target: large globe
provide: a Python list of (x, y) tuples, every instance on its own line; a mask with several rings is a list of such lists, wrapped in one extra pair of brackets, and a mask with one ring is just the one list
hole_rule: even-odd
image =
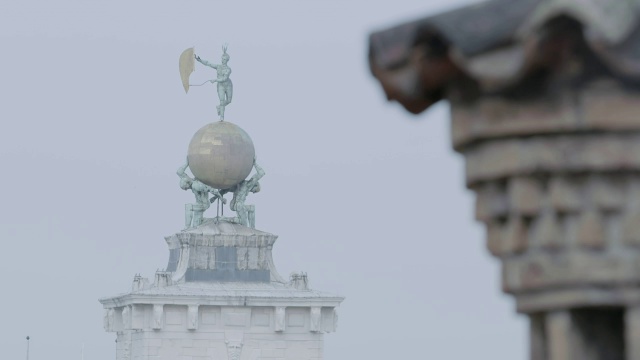
[(196, 132), (189, 145), (188, 153), (189, 167), (195, 178), (205, 184), (217, 189), (227, 189), (246, 179), (252, 169), (255, 152), (253, 142), (247, 133), (235, 124), (225, 121), (220, 121), (206, 125)]

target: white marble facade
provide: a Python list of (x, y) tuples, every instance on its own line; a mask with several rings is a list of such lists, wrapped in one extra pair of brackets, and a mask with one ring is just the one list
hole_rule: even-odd
[[(273, 237), (273, 241), (268, 241), (265, 259), (271, 260), (271, 247), (276, 236), (236, 226), (222, 228), (214, 224), (205, 224), (194, 242), (183, 241), (179, 247), (175, 247), (175, 236), (166, 238), (170, 248), (181, 248), (173, 257), (173, 272), (158, 272), (153, 283), (136, 275), (131, 293), (100, 299), (105, 309), (104, 326), (106, 331), (117, 333), (117, 360), (250, 360), (267, 359), (290, 360), (323, 360), (323, 338), (325, 333), (336, 331), (337, 324), (337, 308), (344, 298), (339, 296), (308, 289), (304, 274), (304, 286), (300, 286), (299, 275), (294, 276), (295, 281), (284, 282), (270, 261), (265, 261), (264, 271), (270, 271), (266, 281), (237, 281), (245, 275), (234, 275), (233, 281), (224, 281), (224, 272), (215, 273), (216, 269), (228, 270), (228, 261), (221, 267), (199, 268), (201, 277), (211, 276), (213, 280), (199, 279), (190, 282), (184, 275), (196, 258), (204, 253), (215, 254), (215, 247), (225, 246), (225, 250), (217, 253), (231, 259), (227, 254), (236, 244), (238, 255), (248, 251), (242, 247), (261, 246), (259, 241), (246, 241), (256, 235)], [(247, 270), (240, 255), (231, 273)], [(223, 244), (218, 241), (221, 235), (227, 238)]]
[[(335, 308), (318, 308), (320, 313), (319, 322), (320, 326), (314, 330), (311, 317), (312, 309), (307, 307), (285, 307), (284, 319), (277, 319), (275, 307), (192, 306), (178, 305), (164, 305), (162, 313), (163, 328), (157, 329), (156, 314), (157, 305), (130, 305), (114, 311), (114, 326), (107, 330), (117, 332), (117, 360), (137, 360), (148, 359), (169, 360), (182, 359), (186, 360), (223, 359), (255, 360), (260, 359), (315, 360), (323, 358), (323, 333), (335, 330)], [(277, 321), (281, 321), (286, 325), (282, 331), (276, 331)], [(191, 319), (189, 309), (195, 309), (197, 318)], [(131, 320), (116, 318), (130, 315)], [(131, 328), (125, 329), (124, 324), (130, 324)], [(197, 323), (194, 328), (193, 319)]]

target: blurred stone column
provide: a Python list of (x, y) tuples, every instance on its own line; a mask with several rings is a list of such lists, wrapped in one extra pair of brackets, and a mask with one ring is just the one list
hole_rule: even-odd
[[(575, 354), (570, 355), (571, 309), (624, 308), (640, 299), (640, 290), (635, 286), (640, 280), (640, 94), (626, 89), (616, 81), (603, 79), (581, 88), (567, 89), (557, 96), (524, 101), (485, 97), (472, 104), (452, 101), (452, 133), (454, 147), (466, 157), (466, 183), (477, 195), (475, 217), (487, 226), (487, 250), (502, 261), (502, 287), (504, 292), (514, 295), (519, 313), (545, 315), (546, 338), (538, 317), (531, 316), (531, 359), (585, 359), (598, 352), (601, 347), (610, 347), (619, 352), (627, 346), (629, 359), (640, 359), (640, 323), (635, 306), (628, 311), (626, 343), (607, 338), (603, 344), (586, 345), (599, 340), (590, 327), (598, 316), (616, 317), (618, 313), (577, 313), (580, 324), (574, 334)], [(606, 325), (614, 329), (617, 325), (615, 318)], [(548, 354), (540, 349), (546, 342)]]
[(548, 313), (546, 321), (547, 326), (548, 342), (547, 352), (548, 354), (548, 360), (579, 360), (575, 355), (575, 345), (572, 340), (573, 336), (572, 322), (570, 313), (567, 311), (557, 311)]
[(502, 290), (514, 296), (518, 312), (530, 316), (531, 359), (574, 360), (614, 360), (639, 359), (640, 333), (637, 305), (640, 301), (640, 118), (640, 9), (631, 1), (580, 1), (492, 0), (393, 27), (371, 35), (369, 57), (372, 74), (379, 80), (388, 99), (398, 101), (411, 113), (420, 113), (442, 99), (451, 104), (451, 130), (453, 147), (466, 158), (466, 186), (477, 194), (475, 217), (486, 225), (488, 251), (502, 262)]
[(532, 314), (529, 319), (530, 321), (530, 360), (546, 360), (547, 349), (546, 336), (545, 321), (544, 314)]
[(625, 318), (626, 352), (626, 360), (640, 360), (640, 304), (634, 304), (626, 309)]

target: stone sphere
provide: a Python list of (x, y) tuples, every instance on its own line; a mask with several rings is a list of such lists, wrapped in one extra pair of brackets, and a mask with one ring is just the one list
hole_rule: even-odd
[(189, 145), (188, 154), (189, 167), (195, 178), (205, 184), (217, 189), (227, 189), (245, 180), (252, 170), (255, 153), (253, 142), (247, 133), (235, 124), (225, 121), (219, 121), (206, 125), (196, 132)]

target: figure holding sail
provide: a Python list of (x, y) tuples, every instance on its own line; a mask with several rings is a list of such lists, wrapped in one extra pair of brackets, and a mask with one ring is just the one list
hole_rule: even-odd
[(206, 81), (212, 83), (217, 83), (217, 88), (220, 104), (216, 107), (220, 120), (224, 120), (224, 115), (225, 107), (231, 103), (233, 94), (233, 85), (230, 77), (231, 69), (227, 64), (230, 58), (227, 52), (227, 45), (222, 46), (223, 52), (221, 59), (221, 64), (214, 64), (202, 59), (194, 53), (194, 48), (190, 48), (184, 51), (180, 57), (180, 72), (185, 92), (188, 92), (189, 87), (194, 85), (189, 85), (189, 75), (195, 70), (194, 61), (195, 60), (204, 65), (216, 69), (217, 75), (216, 79)]

